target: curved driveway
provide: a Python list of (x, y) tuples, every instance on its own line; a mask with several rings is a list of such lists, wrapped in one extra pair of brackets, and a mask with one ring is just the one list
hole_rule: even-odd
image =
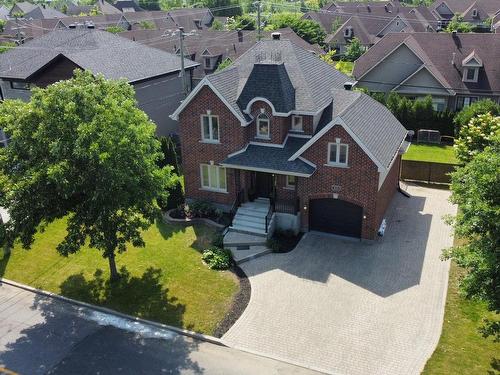
[(251, 300), (245, 312), (223, 338), (228, 345), (277, 358), (326, 372), (338, 374), (418, 374), (437, 345), (441, 331), (447, 286), (449, 263), (440, 260), (441, 249), (452, 245), (452, 230), (443, 222), (442, 215), (455, 213), (457, 209), (448, 202), (449, 191), (413, 186), (408, 186), (411, 199), (396, 195), (386, 216), (388, 225), (385, 236), (373, 243), (363, 243), (322, 234), (307, 233), (295, 250), (287, 254), (271, 254), (241, 265), (249, 277), (252, 288)]

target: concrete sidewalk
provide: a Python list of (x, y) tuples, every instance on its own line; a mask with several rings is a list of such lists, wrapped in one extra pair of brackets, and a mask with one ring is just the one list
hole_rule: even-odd
[(307, 369), (185, 336), (167, 329), (161, 329), (156, 326), (134, 321), (112, 314), (62, 301), (49, 296), (36, 293), (2, 283), (0, 287), (0, 369), (4, 368), (19, 374), (70, 374), (74, 375), (85, 374), (213, 374), (315, 374)]

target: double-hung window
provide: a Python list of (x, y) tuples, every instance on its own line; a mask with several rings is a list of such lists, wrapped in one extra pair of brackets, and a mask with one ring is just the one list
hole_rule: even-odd
[(227, 192), (226, 169), (217, 165), (201, 164), (200, 168), (201, 178), (201, 185), (203, 189), (211, 190), (216, 191), (223, 192)]
[(218, 116), (208, 115), (202, 115), (201, 123), (202, 127), (202, 140), (206, 142), (210, 142), (219, 143), (219, 129)]
[(292, 125), (291, 130), (294, 131), (303, 131), (303, 120), (302, 116), (301, 116), (296, 115), (292, 116)]
[(257, 118), (257, 137), (260, 138), (269, 139), (270, 137), (270, 121), (267, 115), (266, 115), (262, 113)]
[(346, 144), (340, 143), (340, 139), (337, 139), (337, 142), (333, 143), (329, 143), (328, 148), (328, 165), (337, 166), (341, 166), (346, 167), (348, 164), (348, 145)]

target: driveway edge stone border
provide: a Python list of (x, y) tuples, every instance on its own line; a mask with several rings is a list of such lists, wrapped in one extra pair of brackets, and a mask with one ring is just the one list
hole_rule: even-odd
[(11, 286), (26, 290), (33, 293), (46, 296), (52, 298), (71, 304), (102, 312), (108, 314), (154, 327), (160, 329), (170, 330), (178, 334), (217, 345), (221, 346), (228, 347), (221, 339), (211, 336), (199, 333), (152, 321), (129, 315), (104, 307), (94, 305), (79, 301), (53, 293), (39, 289), (4, 278), (0, 278), (0, 284), (4, 283)]
[(169, 210), (163, 214), (164, 219), (168, 222), (170, 223), (181, 224), (188, 226), (195, 224), (201, 223), (209, 225), (219, 229), (223, 229), (226, 228), (226, 225), (220, 224), (210, 219), (204, 218), (196, 218), (188, 219), (190, 218), (181, 219), (173, 218), (170, 214), (171, 212), (175, 210), (176, 209), (171, 209)]

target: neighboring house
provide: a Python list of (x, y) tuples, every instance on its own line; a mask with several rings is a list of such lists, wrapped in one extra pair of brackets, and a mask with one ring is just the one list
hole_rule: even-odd
[(39, 6), (26, 1), (24, 2), (18, 2), (13, 5), (10, 11), (10, 16), (12, 17), (17, 14), (26, 14), (32, 11)]
[(168, 11), (168, 14), (176, 25), (184, 28), (185, 32), (188, 32), (192, 30), (196, 30), (207, 29), (211, 27), (214, 19), (214, 15), (212, 13), (209, 8), (182, 8)]
[(436, 0), (429, 8), (432, 12), (441, 22), (444, 28), (454, 15), (459, 15), (463, 17), (464, 21), (471, 23), (477, 27), (483, 29), (489, 29), (490, 25), (486, 21), (494, 17), (494, 16), (500, 9), (500, 0)]
[(305, 14), (304, 18), (313, 20), (319, 23), (327, 34), (325, 41), (332, 49), (336, 49), (338, 53), (343, 54), (350, 41), (354, 38), (358, 39), (367, 50), (385, 35), (391, 32), (434, 32), (437, 26), (437, 21), (426, 7), (405, 7), (398, 5), (373, 5), (358, 2), (355, 8), (337, 7), (332, 10), (311, 11)]
[(9, 16), (10, 12), (10, 10), (6, 7), (4, 5), (0, 5), (0, 20), (7, 20)]
[[(200, 81), (205, 75), (215, 72), (221, 63), (227, 59), (233, 61), (252, 47), (257, 41), (257, 32), (244, 30), (232, 31), (199, 30), (196, 33), (187, 35), (184, 40), (184, 53), (186, 57), (201, 64), (193, 71), (193, 78), (196, 83)], [(162, 50), (180, 55), (180, 50), (179, 39), (175, 37), (175, 34), (169, 33), (162, 30), (134, 30), (125, 32), (118, 34), (130, 39)], [(301, 47), (316, 54), (323, 54), (324, 52), (320, 46), (310, 44), (301, 38), (289, 28), (285, 28), (271, 32), (263, 32), (263, 39), (270, 38), (271, 34), (280, 35), (284, 38), (289, 40)]]
[[(139, 107), (144, 110), (157, 125), (157, 135), (167, 135), (177, 131), (177, 123), (168, 117), (176, 109), (183, 97), (182, 81), (179, 76), (181, 63), (178, 56), (140, 44), (104, 31), (89, 29), (67, 29), (54, 31), (24, 44), (0, 55), (0, 91), (3, 99), (18, 99), (28, 100), (31, 94), (30, 88), (34, 86), (43, 87), (58, 81), (71, 78), (74, 70), (78, 68), (102, 74), (109, 79), (125, 79), (134, 86)], [(198, 65), (186, 59), (185, 63), (188, 84), (191, 82), (192, 70)]]
[(224, 70), (205, 77), (171, 116), (179, 122), (186, 198), (189, 203), (195, 200), (209, 201), (226, 211), (248, 202), (237, 210), (231, 229), (267, 236), (275, 228), (307, 231), (316, 230), (355, 237), (374, 239), (387, 207), (398, 187), (400, 157), (399, 152), (407, 132), (388, 109), (365, 94), (343, 89), (349, 78), (309, 52), (286, 40), (273, 39), (259, 42)]
[(459, 110), (477, 100), (488, 97), (498, 102), (500, 95), (500, 34), (472, 33), (465, 34), (449, 33), (394, 33), (387, 35), (356, 61), (353, 73), (358, 85), (374, 92), (396, 92), (414, 98), (432, 95), (435, 110)]
[(138, 12), (145, 11), (133, 0), (118, 0), (112, 5), (116, 8), (118, 9), (123, 13)]
[(55, 9), (47, 7), (44, 5), (40, 5), (35, 8), (29, 12), (24, 14), (24, 19), (47, 19), (62, 18), (67, 17), (67, 15)]

